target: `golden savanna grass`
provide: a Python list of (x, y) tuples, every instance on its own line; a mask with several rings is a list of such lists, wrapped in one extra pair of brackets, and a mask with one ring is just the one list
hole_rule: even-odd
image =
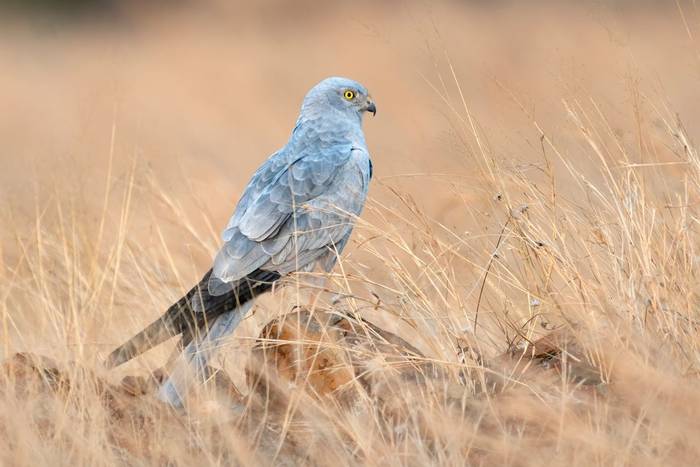
[[(289, 3), (270, 0), (252, 5), (215, 2), (143, 8), (128, 2), (101, 12), (49, 14), (39, 9), (4, 15), (0, 35), (0, 163), (0, 338), (3, 361), (22, 351), (50, 358), (61, 369), (34, 379), (5, 363), (0, 385), (0, 462), (5, 465), (221, 464), (408, 465), (694, 465), (700, 457), (700, 349), (697, 275), (700, 168), (697, 140), (700, 17), (692, 2), (496, 3), (423, 2)], [(311, 281), (301, 276), (261, 299), (220, 354), (218, 380), (192, 395), (187, 411), (173, 411), (155, 402), (148, 389), (130, 399), (116, 386), (124, 376), (145, 376), (163, 364), (172, 347), (162, 346), (110, 374), (99, 367), (102, 357), (153, 319), (204, 274), (219, 244), (218, 236), (251, 172), (287, 138), (304, 92), (322, 77), (335, 74), (351, 76), (369, 87), (380, 111), (364, 124), (376, 171), (366, 210), (315, 311), (325, 350), (299, 353), (300, 344), (319, 350), (300, 329), (310, 324), (292, 316), (288, 334), (269, 333), (268, 322), (306, 303)], [(264, 366), (256, 336), (263, 334), (302, 359), (333, 361), (334, 391), (319, 395), (319, 373), (300, 374), (255, 392), (252, 373)], [(567, 336), (567, 348), (558, 356), (529, 361), (528, 344), (551, 334)], [(324, 326), (326, 310), (358, 324), (357, 339)], [(396, 342), (411, 358), (392, 354)]]

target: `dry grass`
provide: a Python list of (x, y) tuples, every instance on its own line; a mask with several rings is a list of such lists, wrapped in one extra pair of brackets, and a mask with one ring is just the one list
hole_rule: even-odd
[[(3, 358), (25, 351), (50, 357), (52, 361), (8, 360), (4, 366), (0, 413), (0, 463), (7, 465), (217, 464), (427, 465), (694, 465), (700, 456), (700, 350), (697, 273), (700, 158), (693, 140), (698, 135), (696, 12), (684, 2), (633, 7), (617, 3), (587, 8), (546, 4), (531, 7), (442, 4), (359, 5), (350, 19), (343, 5), (330, 5), (309, 16), (277, 1), (233, 9), (218, 3), (196, 10), (122, 11), (116, 24), (75, 22), (57, 28), (5, 19), (0, 56), (1, 139), (0, 330)], [(161, 312), (203, 273), (218, 245), (217, 235), (253, 168), (286, 139), (302, 90), (332, 72), (365, 81), (378, 103), (379, 115), (365, 124), (377, 171), (368, 205), (313, 321), (292, 316), (286, 327), (264, 326), (307, 300), (304, 276), (264, 298), (232, 338), (215, 378), (191, 398), (187, 413), (175, 413), (151, 399), (152, 382), (146, 376), (163, 363), (170, 349), (157, 349), (110, 375), (98, 367), (102, 356)], [(267, 361), (260, 348), (280, 343), (281, 360)], [(321, 310), (345, 315), (348, 321), (328, 325)], [(549, 343), (566, 350), (552, 357)]]

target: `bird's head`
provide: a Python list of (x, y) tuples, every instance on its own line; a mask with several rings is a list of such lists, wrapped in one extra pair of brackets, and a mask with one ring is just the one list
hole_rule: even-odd
[(313, 116), (333, 110), (361, 119), (365, 112), (371, 112), (374, 116), (376, 113), (376, 107), (366, 88), (361, 84), (351, 79), (339, 77), (333, 77), (325, 79), (316, 85), (309, 91), (304, 100), (302, 107), (302, 115)]

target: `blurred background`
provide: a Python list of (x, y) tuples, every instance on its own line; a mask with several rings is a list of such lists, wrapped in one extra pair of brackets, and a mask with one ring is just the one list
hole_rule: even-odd
[[(475, 233), (497, 235), (503, 219), (492, 219), (491, 203), (499, 196), (485, 186), (481, 151), (515, 166), (541, 159), (540, 127), (552, 137), (566, 160), (590, 158), (563, 102), (582, 103), (603, 114), (611, 132), (629, 145), (652, 151), (657, 143), (636, 128), (658, 125), (655, 112), (679, 115), (692, 138), (698, 137), (700, 58), (697, 52), (700, 17), (694, 1), (609, 1), (397, 1), (291, 2), (269, 0), (254, 2), (200, 1), (18, 1), (3, 1), (0, 19), (0, 171), (1, 259), (14, 284), (13, 307), (26, 303), (22, 292), (34, 289), (37, 273), (27, 274), (25, 258), (39, 253), (28, 243), (55, 234), (57, 257), (62, 258), (61, 242), (72, 238), (75, 264), (112, 260), (113, 239), (124, 238), (131, 253), (153, 259), (153, 277), (174, 287), (144, 309), (145, 287), (115, 280), (108, 302), (121, 305), (134, 332), (202, 274), (218, 245), (218, 237), (251, 173), (288, 138), (305, 91), (326, 76), (343, 75), (367, 85), (378, 105), (378, 114), (364, 123), (374, 162), (375, 178), (370, 194), (374, 206), (402, 206), (391, 189), (401, 190), (435, 221), (468, 239)], [(471, 301), (482, 277), (479, 268), (462, 276)], [(19, 347), (49, 345), (40, 332), (14, 343)], [(485, 264), (490, 246), (479, 247), (469, 254), (479, 264)], [(100, 344), (107, 349), (131, 331), (121, 331)], [(640, 101), (648, 100), (661, 107), (639, 113)], [(18, 330), (33, 314), (14, 314)], [(372, 209), (364, 216), (372, 223)], [(354, 251), (362, 236), (347, 251)]]
[(102, 185), (114, 129), (114, 161), (120, 168), (134, 160), (153, 169), (172, 194), (196, 182), (203, 199), (209, 199), (220, 224), (252, 171), (288, 137), (304, 93), (319, 80), (330, 75), (349, 76), (366, 84), (378, 102), (379, 115), (365, 125), (379, 179), (414, 173), (456, 173), (469, 177), (471, 163), (449, 106), (463, 107), (455, 80), (460, 84), (464, 99), (493, 147), (504, 157), (527, 156), (528, 148), (516, 149), (512, 143), (532, 134), (528, 113), (561, 137), (563, 98), (594, 96), (602, 106), (616, 107), (620, 119), (632, 117), (634, 92), (663, 95), (686, 122), (693, 122), (700, 97), (696, 89), (700, 71), (694, 33), (699, 19), (693, 2), (536, 2), (480, 1), (290, 2), (267, 0), (256, 2), (125, 2), (90, 0), (49, 0), (3, 1), (0, 31), (0, 139), (2, 143), (1, 199), (22, 200), (48, 177), (56, 181), (73, 176), (88, 196), (94, 182)]

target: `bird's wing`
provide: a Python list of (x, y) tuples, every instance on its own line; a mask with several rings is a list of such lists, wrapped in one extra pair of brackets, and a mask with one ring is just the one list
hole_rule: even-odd
[[(354, 218), (360, 212), (366, 195), (369, 172), (369, 160), (366, 150), (346, 145), (330, 145), (318, 150), (301, 150), (301, 156), (275, 155), (254, 175), (223, 235), (225, 242), (215, 260), (209, 288), (212, 295), (226, 293), (229, 284), (260, 268), (277, 271), (283, 274), (304, 268), (327, 252), (328, 246), (341, 242), (351, 231)], [(358, 170), (357, 164), (347, 164), (352, 157), (366, 158), (365, 170)]]

